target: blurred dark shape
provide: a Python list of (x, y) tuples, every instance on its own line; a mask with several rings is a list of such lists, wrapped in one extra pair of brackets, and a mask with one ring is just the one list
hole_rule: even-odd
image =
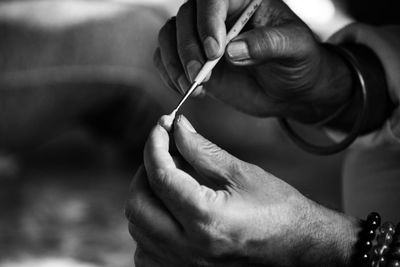
[[(55, 257), (94, 263), (99, 266), (131, 266), (134, 244), (128, 233), (123, 210), (129, 183), (136, 169), (142, 160), (142, 150), (149, 131), (161, 114), (165, 113), (177, 97), (165, 89), (152, 63), (152, 56), (156, 46), (157, 32), (168, 16), (160, 9), (143, 6), (107, 3), (102, 1), (12, 1), (0, 4), (0, 226), (0, 267), (4, 262)], [(54, 10), (67, 13), (73, 11), (74, 4), (83, 5), (87, 8), (75, 10), (77, 14), (88, 12), (93, 17), (76, 20), (74, 11), (70, 23), (54, 14)]]
[(349, 11), (354, 18), (358, 21), (375, 25), (394, 24), (400, 23), (400, 17), (398, 13), (398, 1), (394, 0), (382, 0), (378, 1), (370, 0), (347, 0), (348, 4)]
[[(46, 19), (36, 19), (46, 16), (46, 5), (54, 9), (58, 4), (44, 1), (31, 1), (33, 10), (26, 18), (0, 13), (0, 97), (1, 101), (0, 128), (0, 146), (3, 151), (23, 151), (37, 147), (60, 135), (78, 128), (85, 128), (97, 138), (113, 142), (123, 150), (141, 156), (141, 149), (149, 131), (156, 120), (171, 104), (176, 97), (164, 89), (151, 60), (156, 44), (157, 33), (167, 15), (156, 8), (149, 8), (141, 6), (110, 4), (110, 11), (105, 18), (100, 8), (99, 17), (73, 23), (50, 22)], [(87, 12), (96, 14), (97, 2), (61, 1), (63, 7), (69, 3), (74, 9), (74, 2), (82, 4), (93, 11)]]

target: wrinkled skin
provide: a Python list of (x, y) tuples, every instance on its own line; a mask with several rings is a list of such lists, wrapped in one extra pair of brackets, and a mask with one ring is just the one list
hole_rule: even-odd
[[(341, 59), (322, 46), (307, 26), (280, 0), (264, 0), (244, 32), (227, 45), (225, 55), (206, 82), (202, 91), (198, 90), (196, 94), (206, 93), (244, 112), (258, 116), (268, 116), (289, 117), (305, 122), (315, 122), (325, 117), (348, 99), (350, 90), (341, 77), (346, 74), (340, 72)], [(226, 41), (226, 23), (228, 28), (250, 1), (238, 1), (192, 0), (185, 3), (180, 9), (176, 17), (168, 21), (159, 33), (159, 47), (155, 54), (154, 61), (166, 84), (182, 93), (186, 91), (201, 67), (208, 60), (223, 55)]]
[(126, 215), (129, 221), (129, 229), (138, 246), (135, 256), (136, 267), (157, 266), (339, 266), (346, 258), (342, 251), (349, 253), (348, 243), (340, 243), (347, 238), (356, 240), (356, 233), (352, 229), (351, 221), (310, 201), (289, 185), (258, 167), (239, 160), (198, 134), (183, 116), (179, 116), (174, 125), (173, 137), (179, 154), (173, 157), (171, 153), (170, 136), (166, 129), (159, 125), (154, 128), (146, 144), (144, 155), (144, 165), (137, 173), (132, 181), (130, 195), (126, 208)]

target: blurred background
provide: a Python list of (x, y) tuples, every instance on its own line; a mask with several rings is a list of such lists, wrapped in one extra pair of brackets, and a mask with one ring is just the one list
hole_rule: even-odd
[[(0, 1), (0, 267), (29, 266), (107, 266), (120, 267), (133, 266), (133, 254), (135, 246), (128, 233), (123, 211), (130, 181), (142, 160), (142, 148), (148, 132), (162, 114), (169, 113), (180, 97), (163, 85), (152, 63), (152, 56), (155, 49), (158, 31), (168, 18), (176, 12), (182, 1), (164, 0), (58, 0)], [(257, 119), (239, 113), (211, 99), (191, 99), (184, 111), (200, 133), (240, 158), (256, 164), (293, 185), (309, 197), (331, 208), (341, 210), (340, 187), (340, 172), (343, 156), (317, 157), (303, 152), (293, 145), (278, 127), (274, 119)], [(331, 34), (351, 21), (349, 12), (356, 14), (346, 2), (325, 0), (286, 0), (295, 12), (304, 19), (322, 40), (326, 40)], [(303, 133), (316, 140), (325, 141), (326, 137), (309, 129), (301, 129)]]

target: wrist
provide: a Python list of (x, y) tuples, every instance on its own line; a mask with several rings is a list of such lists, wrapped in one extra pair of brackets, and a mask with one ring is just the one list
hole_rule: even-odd
[(307, 266), (344, 267), (351, 266), (351, 258), (354, 252), (354, 247), (358, 239), (358, 234), (361, 229), (361, 224), (360, 220), (353, 218), (332, 210), (330, 210), (310, 201), (311, 211), (309, 215), (310, 217), (308, 221), (304, 220), (303, 232), (304, 234), (302, 247), (304, 248), (299, 257), (299, 266)]

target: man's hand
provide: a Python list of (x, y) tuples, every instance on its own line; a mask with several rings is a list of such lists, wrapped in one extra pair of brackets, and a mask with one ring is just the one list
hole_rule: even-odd
[(281, 0), (264, 0), (245, 31), (235, 39), (225, 48), (227, 30), (246, 7), (250, 1), (234, 0), (189, 0), (180, 9), (176, 17), (167, 22), (159, 33), (159, 48), (155, 54), (155, 62), (165, 82), (182, 93), (186, 91), (203, 64), (209, 59), (214, 59), (224, 54), (225, 56), (214, 70), (208, 81), (204, 85), (204, 90), (210, 95), (216, 97), (240, 110), (253, 115), (289, 117), (305, 122), (315, 122), (332, 114), (351, 97), (351, 81), (349, 71), (342, 59), (325, 48), (318, 42), (309, 28)]
[(136, 266), (260, 266), (344, 266), (356, 238), (355, 227), (352, 221), (334, 212), (321, 207), (306, 198), (288, 184), (259, 168), (236, 158), (196, 133), (193, 127), (183, 116), (179, 116), (174, 125), (174, 140), (180, 156), (173, 158), (169, 151), (170, 140), (168, 132), (158, 124), (152, 131), (146, 145), (144, 154), (145, 164), (137, 173), (132, 183), (130, 196), (126, 210), (130, 232), (138, 245), (135, 257)]

